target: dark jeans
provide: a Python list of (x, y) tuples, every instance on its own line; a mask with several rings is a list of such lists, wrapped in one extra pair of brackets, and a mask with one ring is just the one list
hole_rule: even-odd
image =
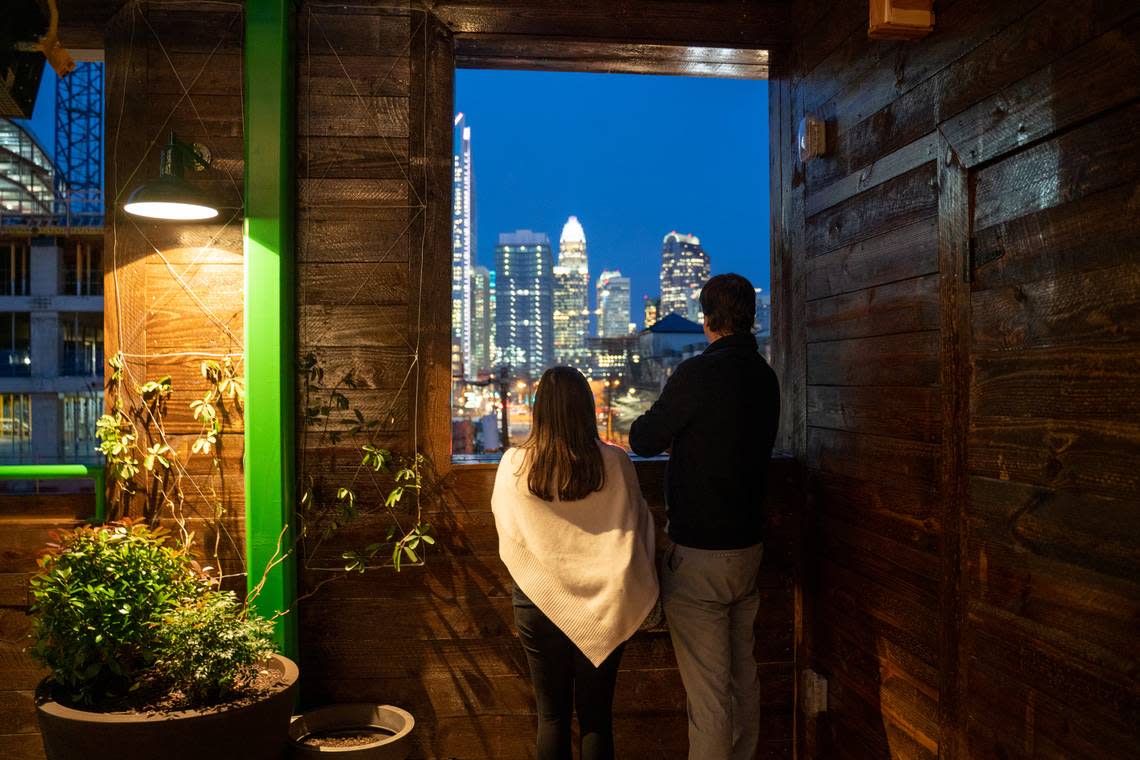
[(573, 712), (577, 710), (581, 739), (580, 760), (612, 760), (614, 753), (612, 730), (612, 706), (617, 674), (624, 644), (618, 647), (597, 669), (557, 626), (552, 623), (516, 585), (513, 597), (514, 618), (527, 656), (537, 703), (538, 721), (537, 760), (571, 760), (571, 720)]

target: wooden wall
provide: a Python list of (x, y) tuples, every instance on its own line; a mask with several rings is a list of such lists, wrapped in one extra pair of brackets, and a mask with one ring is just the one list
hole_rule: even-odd
[[(334, 581), (343, 551), (385, 538), (387, 520), (367, 517), (325, 542), (311, 542), (302, 562), (300, 611), (302, 695), (307, 706), (334, 701), (380, 700), (409, 708), (418, 720), (416, 758), (513, 758), (532, 756), (536, 720), (523, 651), (514, 633), (509, 578), (499, 559), (490, 502), (493, 466), (451, 467), (448, 397), (450, 392), (449, 311), (453, 37), (446, 23), (421, 11), (362, 4), (336, 8), (315, 2), (298, 10), (298, 358), (314, 355), (326, 370), (322, 391), (339, 386), (367, 416), (381, 415), (380, 433), (332, 442), (310, 427), (299, 446), (299, 467), (320, 499), (330, 499), (338, 484), (351, 483), (364, 503), (375, 503), (386, 483), (359, 475), (359, 445), (369, 439), (405, 454), (416, 448), (429, 456), (433, 472), (423, 504), (440, 540), (423, 567), (382, 568)], [(781, 519), (764, 574), (758, 655), (765, 697), (763, 758), (791, 757), (792, 647), (797, 506), (802, 499), (794, 462), (773, 463), (773, 503)], [(638, 635), (625, 654), (617, 701), (617, 751), (622, 758), (680, 756), (686, 745), (685, 698), (666, 631)], [(661, 518), (662, 462), (639, 464), (645, 492)], [(441, 13), (448, 24), (465, 28), (470, 7)], [(341, 380), (350, 369), (357, 387), (345, 389)]]
[[(209, 388), (201, 373), (201, 361), (229, 356), (240, 366), (243, 350), (243, 165), (242, 42), (244, 25), (241, 7), (214, 2), (128, 2), (112, 18), (106, 30), (106, 153), (107, 231), (105, 239), (105, 354), (108, 361), (120, 351), (125, 355), (124, 406), (139, 409), (138, 385), (169, 376), (173, 389), (162, 428), (139, 419), (140, 445), (167, 443), (176, 453), (171, 471), (185, 496), (185, 515), (192, 523), (203, 551), (212, 550), (214, 527), (220, 527), (220, 567), (236, 588), (244, 588), (244, 494), (242, 469), (243, 431), (241, 413), (229, 402), (217, 451), (220, 457), (191, 453), (191, 445), (202, 429), (189, 404)], [(152, 222), (125, 214), (120, 208), (135, 186), (158, 176), (160, 149), (173, 131), (182, 142), (207, 146), (213, 160), (209, 168), (186, 177), (219, 204), (217, 220), (189, 223)], [(137, 515), (141, 506), (136, 498), (130, 511)]]
[[(1140, 444), (1136, 398), (1140, 285), (1138, 123), (1140, 23), (1135, 3), (955, 0), (937, 3), (935, 33), (914, 43), (868, 41), (866, 3), (803, 0), (794, 7), (799, 39), (784, 61), (773, 60), (771, 107), (776, 328), (784, 383), (787, 442), (807, 467), (810, 522), (800, 664), (829, 678), (829, 710), (819, 720), (800, 713), (804, 757), (1135, 757), (1140, 751), (1136, 635), (1140, 614), (1140, 507), (1136, 465)], [(795, 126), (809, 112), (827, 121), (829, 155), (803, 166), (794, 152)]]
[(71, 528), (94, 513), (94, 500), (91, 494), (0, 494), (0, 756), (8, 760), (31, 760), (44, 757), (34, 706), (34, 689), (46, 673), (25, 651), (31, 629), (31, 620), (27, 615), (29, 578), (36, 568), (36, 560), (53, 530)]
[[(336, 701), (384, 701), (410, 709), (418, 720), (415, 758), (524, 758), (533, 756), (536, 717), (524, 653), (515, 633), (510, 599), (511, 581), (497, 554), (497, 540), (489, 504), (494, 475), (493, 466), (470, 466), (455, 470), (447, 479), (444, 496), (431, 510), (441, 543), (430, 552), (425, 567), (375, 570), (330, 582), (301, 604), (302, 658), (302, 697), (307, 706)], [(762, 608), (757, 623), (757, 656), (763, 691), (762, 759), (792, 757), (793, 618), (796, 533), (802, 493), (795, 463), (785, 459), (772, 463), (772, 504), (779, 526), (769, 546), (761, 581)], [(636, 635), (624, 654), (615, 706), (615, 729), (619, 758), (682, 757), (687, 745), (684, 694), (666, 629)], [(661, 462), (639, 466), (643, 490), (663, 525)], [(331, 567), (340, 549), (353, 544), (360, 534), (342, 537), (321, 549)], [(318, 570), (302, 576), (310, 588), (324, 577)]]

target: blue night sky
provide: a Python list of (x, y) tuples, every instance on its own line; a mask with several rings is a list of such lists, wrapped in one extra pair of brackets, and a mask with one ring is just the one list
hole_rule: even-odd
[(55, 74), (50, 66), (45, 65), (31, 120), (15, 120), (31, 133), (50, 158), (54, 158), (55, 126), (55, 91), (57, 79)]
[(563, 224), (570, 213), (579, 216), (586, 234), (592, 285), (603, 268), (617, 268), (632, 278), (632, 318), (640, 324), (642, 295), (657, 295), (661, 240), (671, 230), (698, 235), (711, 260), (712, 274), (736, 271), (767, 291), (770, 280), (767, 81), (604, 74), (463, 70), (456, 72), (456, 108), (465, 114), (472, 133), (478, 263), (492, 268), (498, 233), (523, 228), (548, 233), (555, 249)]

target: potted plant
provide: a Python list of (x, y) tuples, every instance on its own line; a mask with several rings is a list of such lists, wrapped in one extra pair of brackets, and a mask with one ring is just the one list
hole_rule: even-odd
[(272, 653), (272, 624), (254, 614), (232, 592), (220, 590), (214, 580), (196, 564), (187, 547), (172, 545), (163, 529), (125, 521), (102, 526), (86, 526), (64, 533), (40, 560), (40, 572), (31, 582), (34, 621), (32, 655), (51, 670), (37, 691), (38, 716), (48, 760), (119, 758), (222, 758), (277, 759), (284, 753), (298, 672), (291, 660)]

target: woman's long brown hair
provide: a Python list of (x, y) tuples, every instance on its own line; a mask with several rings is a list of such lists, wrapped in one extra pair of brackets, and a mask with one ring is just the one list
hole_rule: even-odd
[(569, 367), (553, 367), (542, 374), (535, 396), (531, 434), (521, 447), (526, 453), (524, 468), (529, 465), (527, 480), (529, 492), (546, 501), (577, 501), (603, 488), (605, 480), (604, 464), (599, 444), (593, 394), (584, 376), (576, 369)]

